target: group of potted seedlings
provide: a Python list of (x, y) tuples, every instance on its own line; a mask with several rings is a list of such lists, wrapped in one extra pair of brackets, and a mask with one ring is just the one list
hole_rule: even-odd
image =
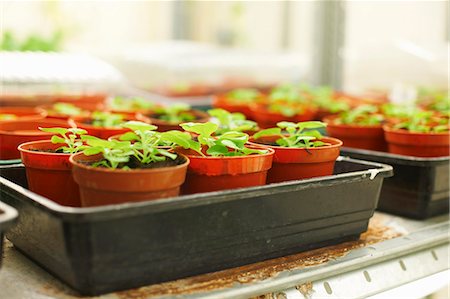
[[(138, 98), (114, 98), (105, 103), (57, 103), (35, 109), (28, 108), (0, 108), (0, 128), (1, 160), (21, 158), (25, 166), (30, 190), (47, 197), (63, 205), (84, 207), (170, 197), (179, 195), (255, 186), (292, 180), (331, 175), (342, 145), (352, 147), (416, 156), (449, 156), (449, 109), (433, 109), (438, 103), (427, 100), (426, 104), (413, 107), (404, 107), (383, 103), (374, 104), (336, 93), (328, 88), (315, 88), (308, 86), (282, 85), (266, 93), (251, 89), (240, 89), (216, 96), (213, 109), (206, 112), (195, 110), (184, 104), (164, 106)], [(330, 137), (323, 136), (325, 129)]]
[[(273, 128), (260, 130), (256, 122), (248, 120), (240, 113), (231, 113), (222, 109), (213, 109), (206, 112), (193, 110), (188, 105), (178, 104), (165, 107), (137, 99), (123, 99), (117, 98), (109, 103), (110, 111), (91, 111), (75, 106), (56, 104), (43, 111), (46, 118), (19, 117), (15, 120), (0, 121), (0, 134), (9, 133), (18, 135), (12, 144), (17, 143), (22, 161), (26, 168), (29, 189), (63, 205), (84, 207), (170, 197), (179, 195), (255, 186), (284, 181), (331, 175), (342, 142), (334, 138), (323, 137), (319, 131), (327, 125), (318, 121), (294, 122), (281, 121)], [(30, 140), (30, 132), (35, 138)]]
[(256, 120), (262, 127), (272, 126), (276, 123), (283, 120), (298, 121), (321, 120), (327, 124), (327, 130), (328, 135), (342, 140), (344, 146), (378, 151), (387, 151), (396, 154), (425, 157), (449, 156), (449, 132), (450, 100), (446, 93), (427, 93), (413, 106), (394, 105), (381, 100), (377, 101), (360, 99), (334, 92), (330, 88), (320, 87), (286, 85), (275, 88), (266, 94), (254, 90), (235, 90), (215, 97), (214, 105), (231, 111), (241, 112), (246, 114), (248, 118)]

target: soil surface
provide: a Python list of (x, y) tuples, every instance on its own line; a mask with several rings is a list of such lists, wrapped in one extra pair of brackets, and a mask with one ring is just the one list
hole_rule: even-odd
[(266, 141), (259, 139), (255, 140), (252, 142), (263, 145), (276, 146), (280, 146), (275, 142)]
[[(133, 155), (128, 163), (120, 163), (118, 169), (125, 167), (129, 167), (131, 169), (151, 169), (158, 168), (171, 167), (183, 164), (186, 160), (185, 158), (181, 156), (176, 156), (178, 157), (174, 160), (167, 158), (167, 160), (148, 164), (141, 164)], [(99, 161), (92, 162), (82, 161), (78, 161), (78, 163), (90, 166), (96, 162), (98, 162)], [(105, 167), (103, 166), (97, 166), (100, 167)]]
[[(169, 121), (164, 118), (165, 114), (159, 114), (153, 113), (155, 114), (146, 115), (147, 117), (161, 120), (165, 121)], [(190, 120), (183, 120), (179, 122), (181, 123), (187, 121), (193, 121), (198, 120), (201, 118), (196, 115), (191, 113), (184, 113), (182, 114), (186, 114), (194, 118)], [(176, 123), (178, 123), (177, 121)]]
[(40, 152), (55, 153), (63, 153), (65, 152), (61, 149), (56, 150), (48, 149), (28, 149), (31, 151), (36, 152)]

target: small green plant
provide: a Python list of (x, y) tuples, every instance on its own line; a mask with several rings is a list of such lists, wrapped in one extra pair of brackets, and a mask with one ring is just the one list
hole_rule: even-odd
[(351, 108), (348, 103), (342, 100), (334, 98), (332, 89), (328, 87), (319, 87), (312, 90), (311, 91), (312, 100), (318, 107), (331, 113), (337, 113), (347, 111)]
[(85, 114), (87, 114), (87, 111), (85, 111), (80, 108), (75, 106), (75, 105), (68, 103), (56, 103), (52, 105), (51, 110), (59, 114), (70, 116), (77, 116)]
[(196, 119), (195, 115), (190, 112), (191, 108), (189, 105), (182, 103), (178, 103), (165, 107), (159, 107), (155, 109), (155, 113), (159, 119), (166, 121), (170, 123), (179, 123), (183, 122), (192, 121)]
[(277, 145), (284, 147), (297, 148), (302, 148), (319, 147), (329, 145), (329, 143), (326, 143), (320, 140), (322, 136), (318, 129), (326, 127), (325, 123), (318, 121), (311, 121), (295, 123), (282, 121), (282, 122), (277, 123), (277, 128), (271, 128), (260, 131), (253, 136), (254, 140), (267, 136), (279, 136), (280, 138), (275, 141)]
[(46, 38), (41, 36), (37, 34), (32, 34), (28, 36), (25, 40), (19, 41), (15, 35), (10, 31), (4, 31), (0, 44), (0, 50), (7, 51), (42, 51), (46, 52), (53, 51), (60, 51), (64, 36), (62, 31), (57, 31), (53, 33), (51, 37)]
[(340, 113), (338, 117), (333, 121), (337, 124), (343, 124), (368, 125), (380, 125), (384, 120), (383, 115), (379, 114), (377, 106), (369, 105), (362, 105), (354, 109)]
[(127, 98), (126, 98), (118, 96), (113, 98), (112, 98), (109, 104), (109, 106), (112, 110), (121, 111), (128, 111), (132, 112), (140, 110), (151, 110), (156, 108), (157, 107), (155, 103), (139, 97)]
[(305, 112), (305, 107), (303, 104), (295, 103), (277, 103), (273, 102), (275, 103), (270, 103), (267, 107), (268, 110), (272, 112), (279, 113), (286, 117), (292, 117), (298, 114), (301, 114)]
[(180, 81), (170, 86), (169, 90), (178, 93), (185, 93), (190, 91), (192, 87), (190, 83), (182, 81)]
[(107, 112), (96, 111), (92, 113), (90, 117), (92, 122), (91, 124), (96, 127), (119, 127), (125, 122), (124, 117), (124, 115), (120, 114), (116, 114), (108, 112)]
[(421, 111), (420, 109), (415, 106), (411, 106), (397, 105), (392, 103), (388, 103), (381, 106), (381, 110), (384, 115), (388, 117), (399, 118), (406, 118), (410, 117), (416, 113)]
[(301, 96), (301, 91), (299, 87), (291, 84), (283, 84), (272, 89), (272, 90), (269, 95), (269, 100), (272, 102), (280, 102), (278, 101), (287, 102), (303, 102), (306, 100)]
[(393, 126), (394, 129), (404, 129), (412, 132), (427, 133), (441, 133), (448, 132), (450, 127), (449, 120), (447, 117), (442, 117), (436, 116), (433, 112), (429, 111), (419, 111), (410, 115), (408, 119)]
[(216, 132), (218, 128), (217, 124), (211, 122), (203, 123), (183, 123), (180, 125), (185, 131), (197, 134), (197, 142), (190, 137), (178, 134), (176, 138), (171, 135), (174, 133), (166, 132), (165, 139), (186, 149), (190, 149), (196, 152), (202, 156), (205, 156), (204, 152), (206, 149), (206, 154), (210, 156), (244, 156), (254, 154), (262, 154), (267, 153), (267, 150), (258, 150), (249, 148), (245, 146), (249, 137), (247, 134), (240, 132), (230, 131), (218, 136), (213, 136)]
[(91, 136), (82, 137), (84, 142), (89, 146), (82, 152), (88, 156), (102, 153), (103, 160), (96, 162), (91, 166), (98, 167), (103, 167), (115, 169), (118, 168), (128, 170), (126, 169), (136, 168), (142, 165), (148, 165), (154, 163), (165, 161), (168, 159), (175, 160), (177, 155), (168, 151), (168, 150), (160, 147), (162, 137), (165, 133), (154, 132), (158, 127), (149, 124), (137, 121), (128, 121), (121, 126), (133, 131), (122, 135), (122, 140), (113, 140), (109, 141)]
[(39, 129), (44, 132), (56, 134), (51, 137), (51, 142), (54, 144), (66, 144), (62, 146), (55, 150), (55, 152), (62, 151), (63, 153), (72, 154), (79, 152), (87, 148), (83, 142), (80, 138), (80, 136), (86, 137), (87, 131), (82, 129), (76, 128), (64, 128), (60, 127), (46, 128), (40, 128)]
[(217, 135), (220, 135), (226, 132), (233, 131), (241, 132), (250, 131), (254, 131), (258, 130), (258, 126), (256, 122), (245, 119), (247, 118), (241, 113), (231, 113), (223, 109), (213, 109), (208, 111), (209, 115), (213, 117), (212, 122), (217, 123), (219, 126), (216, 132)]
[(0, 114), (0, 120), (12, 120), (17, 119), (17, 116), (13, 114)]
[(261, 94), (258, 90), (254, 89), (236, 89), (231, 91), (226, 94), (227, 99), (231, 100), (232, 102), (239, 103), (250, 103), (258, 99), (261, 95)]

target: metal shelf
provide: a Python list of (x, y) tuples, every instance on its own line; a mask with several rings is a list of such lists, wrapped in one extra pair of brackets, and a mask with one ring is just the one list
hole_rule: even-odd
[[(189, 279), (133, 290), (104, 295), (95, 298), (102, 299), (160, 298), (247, 298), (258, 296), (269, 298), (366, 298), (424, 278), (440, 274), (449, 269), (449, 262), (450, 243), (449, 239), (450, 223), (448, 214), (423, 221), (416, 221), (377, 212), (373, 218), (382, 219), (383, 225), (403, 235), (357, 249), (349, 249), (347, 254), (313, 266), (290, 269), (282, 269), (265, 279), (252, 279), (246, 282), (240, 280), (224, 285), (208, 283), (208, 279), (197, 279), (198, 288), (186, 288), (186, 292), (180, 291), (180, 285), (188, 285), (194, 281)], [(78, 298), (73, 291), (54, 278), (15, 249), (11, 243), (7, 242), (5, 255), (4, 266), (0, 271), (0, 297), (11, 299), (27, 298), (32, 299), (64, 298), (69, 299)], [(227, 275), (227, 270), (213, 274), (207, 274), (217, 281), (221, 281), (221, 275)], [(178, 287), (177, 291), (171, 292), (172, 287)], [(258, 277), (257, 269), (252, 275)]]

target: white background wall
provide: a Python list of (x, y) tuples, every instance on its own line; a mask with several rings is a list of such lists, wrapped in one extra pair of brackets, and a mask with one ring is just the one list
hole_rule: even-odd
[(434, 85), (447, 87), (447, 82), (449, 69), (448, 60), (448, 5), (448, 1), (351, 1), (346, 4), (347, 23), (346, 28), (346, 49), (342, 52), (346, 62), (344, 76), (345, 87), (353, 91), (370, 87), (375, 88), (383, 88), (390, 87), (397, 83), (415, 85)]

